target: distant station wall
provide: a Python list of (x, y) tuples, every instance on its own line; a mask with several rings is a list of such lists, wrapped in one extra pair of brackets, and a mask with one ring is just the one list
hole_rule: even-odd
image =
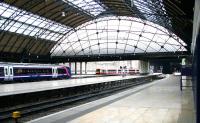
[(141, 73), (148, 73), (149, 71), (149, 63), (148, 61), (134, 60), (127, 60), (125, 61), (103, 61), (99, 62), (101, 61), (93, 62), (74, 62), (62, 64), (70, 67), (71, 67), (71, 70), (72, 74), (95, 74), (96, 70), (96, 69), (100, 68), (98, 69), (120, 69), (120, 66), (124, 67), (125, 65), (127, 69), (136, 69), (140, 70)]

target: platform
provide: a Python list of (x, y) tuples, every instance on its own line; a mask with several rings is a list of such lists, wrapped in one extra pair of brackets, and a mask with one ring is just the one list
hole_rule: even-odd
[(118, 76), (101, 77), (95, 78), (96, 77), (90, 78), (73, 79), (59, 80), (46, 81), (36, 82), (19, 83), (11, 84), (1, 84), (0, 87), (0, 96), (3, 96), (12, 95), (26, 93), (42, 91), (57, 89), (64, 88), (73, 87), (77, 86), (93, 84), (107, 82), (120, 80), (129, 79), (139, 78), (151, 76), (158, 75), (161, 73), (156, 73), (154, 74), (147, 75), (141, 76), (124, 76), (126, 77)]
[(126, 91), (95, 101), (76, 107), (69, 109), (50, 115), (37, 119), (31, 121), (28, 123), (45, 123), (49, 122), (54, 123), (194, 123), (195, 120), (193, 102), (192, 90), (189, 88), (181, 92), (179, 87), (179, 83), (180, 77), (171, 75), (164, 79), (160, 80), (130, 89)]
[(72, 75), (72, 79), (86, 78), (100, 77), (104, 77), (104, 75), (100, 75), (90, 74), (82, 74), (80, 75)]

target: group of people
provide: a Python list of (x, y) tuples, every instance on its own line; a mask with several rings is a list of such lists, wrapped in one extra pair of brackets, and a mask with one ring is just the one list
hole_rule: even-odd
[(123, 66), (120, 66), (120, 70), (121, 70), (122, 77), (126, 76), (127, 72), (127, 67), (125, 66), (121, 67)]

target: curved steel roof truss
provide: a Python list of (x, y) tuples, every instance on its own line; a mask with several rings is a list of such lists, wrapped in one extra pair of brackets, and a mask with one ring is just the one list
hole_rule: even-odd
[(59, 41), (55, 47), (51, 50), (52, 56), (62, 56), (85, 55), (109, 54), (135, 53), (161, 52), (167, 52), (186, 51), (185, 46), (187, 45), (174, 34), (170, 32), (166, 29), (160, 26), (147, 21), (142, 20), (137, 18), (127, 17), (116, 17), (112, 16), (110, 17), (106, 17), (97, 19), (84, 24), (78, 27), (70, 32)]

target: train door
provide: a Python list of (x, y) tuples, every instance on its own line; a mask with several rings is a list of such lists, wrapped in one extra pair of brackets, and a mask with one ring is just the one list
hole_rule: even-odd
[(57, 67), (52, 67), (52, 78), (57, 78), (58, 74)]
[(53, 66), (52, 69), (52, 78), (55, 78), (55, 70)]
[(57, 78), (58, 74), (58, 72), (57, 67), (54, 68), (55, 74), (55, 78)]
[(4, 80), (7, 81), (9, 80), (9, 77), (8, 66), (4, 66)]
[(11, 66), (8, 67), (9, 76), (9, 80), (13, 80), (13, 67)]
[(4, 79), (5, 81), (12, 80), (13, 80), (13, 67), (11, 66), (4, 66), (4, 74), (5, 78)]

